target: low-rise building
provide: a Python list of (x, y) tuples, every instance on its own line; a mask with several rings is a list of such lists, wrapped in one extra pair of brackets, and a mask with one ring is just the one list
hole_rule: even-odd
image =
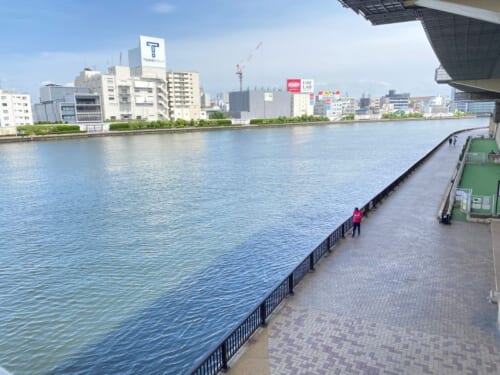
[(274, 118), (284, 116), (289, 118), (292, 114), (292, 95), (290, 92), (276, 91), (253, 90), (255, 91), (246, 90), (246, 91), (229, 92), (229, 104), (231, 116), (237, 119), (246, 120), (258, 118)]
[(88, 88), (96, 92), (101, 96), (102, 110), (104, 119), (108, 121), (123, 120), (141, 120), (154, 121), (169, 118), (168, 113), (168, 106), (166, 86), (166, 79), (156, 78), (145, 78), (132, 75), (130, 67), (124, 66), (115, 66), (110, 68), (106, 74), (89, 69), (84, 69), (75, 80), (75, 86)]
[(54, 123), (58, 122), (74, 124), (102, 124), (102, 112), (100, 95), (85, 87), (75, 87), (50, 84), (40, 88), (40, 103), (34, 104), (33, 109), (36, 122), (50, 122)]
[(337, 96), (333, 97), (324, 97), (320, 100), (319, 95), (314, 106), (314, 115), (321, 116), (325, 116), (332, 120), (341, 120), (344, 116), (354, 114), (358, 106), (358, 100), (354, 98), (341, 98)]
[(23, 125), (33, 125), (33, 119), (30, 96), (26, 94), (22, 94), (6, 90), (0, 90), (0, 127), (13, 127)]
[(381, 98), (381, 105), (386, 111), (399, 112), (409, 112), (410, 97), (410, 93), (398, 93), (394, 90), (389, 90), (388, 94)]

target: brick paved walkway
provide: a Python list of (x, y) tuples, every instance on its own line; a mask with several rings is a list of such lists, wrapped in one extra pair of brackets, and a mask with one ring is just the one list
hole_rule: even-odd
[[(230, 374), (500, 374), (500, 335), (496, 324), (497, 307), (488, 301), (489, 291), (494, 288), (494, 275), (490, 225), (455, 222), (449, 227), (437, 223), (437, 210), (462, 147), (450, 148), (446, 144), (420, 168), (374, 212), (362, 223), (362, 236), (345, 240), (300, 283), (279, 313), (273, 317), (264, 332), (247, 345), (247, 349), (232, 366)], [(460, 145), (466, 136), (462, 135), (458, 138)]]

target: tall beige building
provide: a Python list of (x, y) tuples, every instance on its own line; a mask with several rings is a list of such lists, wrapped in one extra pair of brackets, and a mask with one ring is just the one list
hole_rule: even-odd
[(33, 125), (33, 120), (30, 96), (25, 94), (16, 93), (12, 91), (0, 90), (0, 127), (12, 127), (22, 125)]
[(201, 118), (200, 86), (199, 79), (199, 73), (195, 72), (167, 72), (167, 85), (169, 108), (169, 116), (173, 119), (181, 119), (188, 120)]
[(200, 119), (200, 93), (199, 74), (194, 72), (166, 72), (165, 43), (164, 39), (140, 35), (138, 47), (128, 51), (129, 66), (116, 66), (109, 68), (108, 73), (102, 73), (88, 69), (84, 70), (75, 80), (75, 86), (91, 88), (101, 95), (103, 116), (105, 120), (113, 121), (118, 120), (142, 120), (151, 121), (181, 118), (187, 120)]

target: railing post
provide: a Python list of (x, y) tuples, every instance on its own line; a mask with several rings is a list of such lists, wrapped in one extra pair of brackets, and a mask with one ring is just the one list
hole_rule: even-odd
[(293, 272), (289, 275), (288, 280), (289, 295), (290, 294), (294, 295), (293, 288), (294, 280), (293, 276)]
[(222, 367), (224, 371), (228, 370), (228, 363), (227, 346), (227, 342), (225, 339), (224, 341), (221, 348), (222, 350)]
[(345, 223), (343, 223), (342, 226), (342, 231), (341, 235), (342, 233), (342, 238), (345, 238)]
[(260, 306), (260, 312), (261, 322), (261, 326), (266, 326), (266, 302), (264, 301)]
[(314, 252), (312, 252), (309, 256), (309, 262), (310, 270), (313, 271), (314, 271)]
[(327, 238), (327, 251), (330, 252), (331, 252), (331, 236), (330, 234)]

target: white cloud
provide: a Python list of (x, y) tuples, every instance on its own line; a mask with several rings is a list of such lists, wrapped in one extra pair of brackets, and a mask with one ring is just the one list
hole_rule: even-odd
[[(447, 85), (437, 85), (434, 81), (434, 70), (439, 64), (420, 24), (416, 22), (373, 27), (361, 17), (346, 11), (346, 15), (333, 14), (298, 26), (291, 24), (288, 28), (276, 27), (226, 33), (215, 36), (180, 39), (169, 39), (166, 34), (167, 68), (173, 70), (192, 70), (200, 72), (200, 83), (206, 91), (212, 93), (237, 90), (239, 86), (235, 65), (246, 60), (249, 53), (253, 56), (250, 62), (245, 62), (243, 81), (244, 88), (284, 88), (287, 78), (314, 78), (316, 90), (333, 89), (359, 97), (363, 93), (380, 96), (392, 89), (417, 95), (448, 94), (450, 90)], [(44, 52), (31, 56), (10, 54), (0, 56), (3, 62), (0, 73), (4, 88), (16, 88), (37, 98), (42, 80), (58, 83), (69, 82), (85, 67), (106, 71), (108, 67), (119, 63), (120, 51)], [(257, 50), (253, 51), (261, 40), (263, 45)], [(128, 45), (123, 40), (119, 45)]]
[(172, 13), (175, 9), (175, 7), (174, 6), (170, 4), (165, 2), (160, 2), (162, 3), (157, 3), (152, 6), (152, 11), (156, 13), (165, 14)]
[(419, 22), (374, 27), (361, 17), (347, 13), (346, 15), (332, 14), (308, 24), (283, 28), (273, 28), (232, 33), (203, 39), (167, 40), (167, 65), (172, 70), (199, 70), (201, 83), (207, 91), (238, 90), (238, 80), (236, 74), (236, 64), (244, 60), (259, 41), (263, 41), (262, 47), (254, 53), (251, 61), (245, 64), (243, 79), (244, 88), (284, 88), (286, 78), (313, 78), (316, 82), (316, 89), (337, 89), (359, 97), (363, 92), (374, 95), (383, 95), (391, 88), (417, 95), (449, 92), (448, 86), (438, 86), (434, 81), (434, 70), (439, 64)]

